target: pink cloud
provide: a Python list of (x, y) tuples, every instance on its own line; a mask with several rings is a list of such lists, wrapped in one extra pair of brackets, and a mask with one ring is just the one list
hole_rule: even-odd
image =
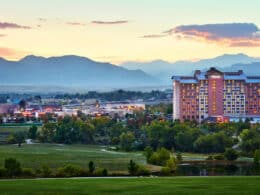
[(17, 52), (14, 50), (9, 48), (1, 47), (0, 48), (0, 56), (7, 57), (12, 57), (17, 55)]
[(226, 23), (224, 24), (216, 24), (194, 25), (181, 25), (164, 32), (165, 34), (178, 36), (179, 39), (194, 39), (194, 40), (220, 44), (225, 45), (231, 47), (260, 47), (260, 38), (259, 34), (260, 30), (255, 24), (249, 23)]

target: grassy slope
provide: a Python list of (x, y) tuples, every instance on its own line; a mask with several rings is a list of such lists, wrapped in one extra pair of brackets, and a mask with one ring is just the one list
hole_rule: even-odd
[(144, 156), (140, 153), (131, 153), (121, 152), (105, 151), (103, 147), (99, 146), (77, 145), (69, 145), (47, 144), (35, 144), (29, 145), (23, 144), (21, 148), (19, 148), (15, 145), (0, 145), (0, 166), (3, 166), (4, 159), (9, 157), (13, 157), (20, 161), (23, 167), (34, 168), (40, 167), (44, 164), (48, 165), (51, 167), (59, 167), (69, 163), (81, 166), (87, 168), (89, 160), (92, 160), (98, 166), (105, 168), (109, 170), (120, 171), (127, 171), (127, 164), (131, 158), (132, 159), (141, 164), (145, 164), (145, 160)]
[(54, 194), (128, 194), (181, 194), (185, 195), (190, 194), (195, 195), (197, 194), (202, 195), (208, 194), (213, 195), (218, 194), (226, 194), (230, 195), (235, 194), (241, 194), (250, 195), (259, 194), (260, 190), (260, 177), (178, 177), (172, 178), (132, 178), (122, 179), (118, 178), (106, 179), (58, 179), (36, 180), (26, 180), (0, 181), (0, 188), (1, 194)]

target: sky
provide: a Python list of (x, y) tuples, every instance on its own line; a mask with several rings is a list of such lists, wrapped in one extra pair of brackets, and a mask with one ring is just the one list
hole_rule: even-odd
[(259, 10), (260, 0), (132, 0), (7, 0), (0, 0), (0, 57), (12, 60), (17, 60), (27, 55), (49, 56), (74, 55), (84, 56), (97, 61), (108, 62), (118, 64), (130, 61), (150, 61), (159, 59), (171, 62), (181, 60), (196, 60), (214, 57), (226, 53), (231, 54), (242, 53), (256, 57), (260, 57), (260, 14)]

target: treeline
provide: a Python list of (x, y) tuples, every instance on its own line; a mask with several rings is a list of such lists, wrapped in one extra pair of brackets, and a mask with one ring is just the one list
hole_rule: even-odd
[(62, 94), (58, 94), (54, 97), (57, 99), (99, 99), (109, 101), (117, 101), (141, 99), (147, 100), (151, 98), (161, 99), (165, 99), (167, 97), (167, 93), (163, 91), (155, 90), (151, 91), (151, 92), (131, 91), (119, 90), (115, 90), (117, 91), (105, 92), (89, 91), (88, 93), (84, 93), (68, 94), (70, 93)]
[(14, 135), (9, 138), (9, 143), (13, 142), (22, 143), (22, 140), (27, 137), (32, 139), (36, 139), (42, 142), (72, 144), (76, 143), (89, 144), (112, 145), (121, 150), (130, 151), (137, 150), (142, 151), (149, 146), (155, 151), (159, 148), (163, 147), (167, 149), (182, 152), (213, 153), (223, 153), (228, 148), (234, 147), (241, 152), (241, 155), (252, 156), (257, 149), (260, 149), (260, 125), (251, 127), (249, 121), (234, 123), (206, 124), (199, 125), (195, 122), (187, 121), (183, 123), (176, 121), (172, 122), (151, 118), (151, 116), (140, 112), (133, 115), (129, 115), (125, 122), (119, 122), (115, 119), (111, 119), (107, 117), (89, 118), (83, 115), (80, 117), (71, 117), (67, 116), (63, 118), (59, 118), (57, 122), (46, 122), (43, 126), (41, 130), (37, 130), (37, 127), (32, 127), (23, 136), (21, 132)]
[(22, 178), (26, 177), (28, 178), (45, 177), (49, 178), (50, 177), (87, 177), (108, 176), (108, 170), (104, 168), (96, 167), (96, 166), (93, 161), (89, 161), (88, 166), (88, 168), (75, 165), (69, 164), (62, 166), (63, 167), (52, 168), (47, 165), (43, 165), (39, 168), (31, 169), (33, 168), (23, 168), (20, 162), (14, 158), (7, 158), (4, 162), (4, 167), (0, 168), (0, 178), (17, 178), (21, 177)]

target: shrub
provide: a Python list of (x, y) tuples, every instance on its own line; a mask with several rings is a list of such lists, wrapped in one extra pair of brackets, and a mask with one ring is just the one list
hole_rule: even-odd
[(138, 165), (132, 160), (131, 159), (128, 165), (128, 171), (130, 175), (136, 175), (138, 170)]
[(149, 146), (145, 148), (144, 151), (144, 156), (146, 157), (146, 161), (149, 162), (149, 160), (153, 154), (153, 150), (152, 147)]
[(19, 176), (21, 173), (21, 168), (20, 161), (19, 163), (16, 159), (12, 158), (7, 158), (9, 159), (5, 159), (4, 167), (5, 167), (8, 178), (9, 177)]
[(78, 167), (74, 165), (66, 165), (63, 167), (58, 168), (56, 176), (61, 177), (76, 177), (81, 175), (81, 169)]
[(89, 173), (92, 174), (94, 173), (95, 169), (95, 165), (93, 161), (90, 161), (88, 165), (89, 169)]
[(94, 174), (96, 176), (107, 176), (108, 174), (108, 173), (107, 169), (103, 168), (100, 168), (96, 169), (96, 170)]
[(213, 158), (215, 159), (213, 160), (224, 160), (225, 159), (223, 154), (217, 154), (216, 155), (215, 154)]
[(227, 160), (232, 161), (236, 160), (238, 157), (238, 152), (235, 150), (231, 148), (227, 148), (229, 149), (226, 149), (224, 155)]
[(160, 174), (164, 176), (168, 176), (171, 175), (171, 171), (169, 167), (162, 167), (161, 172), (160, 170)]
[(13, 134), (12, 134), (8, 136), (7, 139), (7, 143), (10, 144), (15, 144), (16, 142), (16, 140)]
[(151, 155), (150, 160), (149, 158), (149, 163), (155, 164), (156, 165), (165, 166), (167, 161), (170, 157), (170, 151), (168, 151), (168, 150), (164, 148), (161, 148), (159, 149)]
[(108, 176), (108, 172), (107, 169), (104, 168), (102, 172), (103, 177), (104, 176)]
[(42, 176), (45, 177), (50, 177), (52, 175), (52, 171), (50, 167), (47, 165), (43, 165), (41, 171)]
[(22, 170), (22, 174), (21, 172), (22, 176), (27, 177), (34, 177), (35, 175), (34, 171), (32, 170), (34, 169), (28, 168), (23, 168)]
[(137, 175), (142, 176), (147, 176), (151, 174), (150, 170), (149, 170), (144, 166), (139, 165), (137, 171)]
[(171, 172), (173, 172), (177, 170), (178, 163), (176, 158), (174, 157), (172, 157), (168, 159), (166, 163), (166, 167), (168, 167), (169, 168)]

